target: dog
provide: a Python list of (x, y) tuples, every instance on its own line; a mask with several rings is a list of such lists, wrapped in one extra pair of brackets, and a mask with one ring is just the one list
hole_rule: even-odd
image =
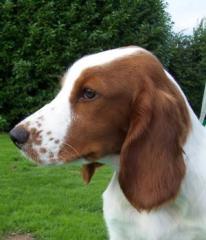
[(130, 46), (106, 51), (86, 56), (75, 62), (62, 77), (62, 88), (54, 100), (15, 126), (10, 132), (11, 139), (27, 156), (39, 164), (51, 164), (68, 163), (83, 159), (83, 178), (87, 183), (91, 180), (96, 168), (104, 164), (111, 165), (115, 171), (112, 179), (103, 195), (103, 204), (104, 216), (110, 240), (183, 240), (206, 239), (206, 130), (199, 122), (188, 103), (185, 96), (179, 86), (154, 55), (145, 49), (134, 46)]

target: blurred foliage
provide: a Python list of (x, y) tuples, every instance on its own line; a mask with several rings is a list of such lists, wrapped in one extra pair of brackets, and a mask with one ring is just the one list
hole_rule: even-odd
[(196, 29), (192, 38), (180, 34), (174, 35), (171, 31), (172, 25), (170, 17), (165, 10), (166, 6), (164, 0), (130, 0), (126, 1), (120, 0), (107, 0), (103, 1), (93, 0), (61, 0), (57, 1), (51, 0), (47, 1), (43, 0), (1, 0), (0, 5), (0, 40), (1, 44), (0, 53), (0, 113), (7, 123), (7, 129), (25, 117), (53, 98), (59, 89), (58, 80), (67, 68), (77, 59), (84, 55), (116, 47), (130, 45), (136, 45), (144, 47), (156, 54), (167, 68), (177, 77), (189, 97), (194, 108), (198, 113), (201, 99), (202, 84), (205, 74), (205, 25), (203, 24)]
[(173, 40), (173, 44), (170, 62), (169, 69), (181, 86), (186, 95), (189, 99), (191, 105), (198, 116), (200, 112), (205, 83), (206, 81), (206, 21), (204, 18), (200, 23), (194, 30), (192, 36), (187, 36), (181, 33), (175, 34)]
[(37, 109), (52, 98), (56, 94), (58, 87), (58, 79), (70, 64), (83, 55), (111, 48), (128, 45), (137, 45), (145, 47), (153, 52), (167, 65), (169, 61), (169, 52), (171, 22), (165, 10), (165, 5), (163, 1), (159, 0), (147, 0), (149, 1), (137, 0), (124, 1), (118, 0), (107, 0), (103, 1), (93, 0), (88, 1), (78, 0), (61, 0), (57, 1), (31, 0), (4, 0), (0, 2), (0, 40), (1, 44), (0, 53), (0, 114), (7, 119), (10, 127), (21, 119)]
[(0, 132), (7, 128), (8, 126), (8, 124), (5, 118), (3, 118), (0, 114)]

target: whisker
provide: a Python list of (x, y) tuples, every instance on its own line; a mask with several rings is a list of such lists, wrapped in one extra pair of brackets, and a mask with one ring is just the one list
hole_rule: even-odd
[(80, 155), (80, 153), (75, 149), (76, 148), (71, 145), (67, 143), (63, 143), (64, 145), (70, 147), (70, 149), (72, 149), (79, 157)]

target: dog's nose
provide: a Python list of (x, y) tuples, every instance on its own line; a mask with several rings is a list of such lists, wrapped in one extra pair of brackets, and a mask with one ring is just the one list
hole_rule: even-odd
[(15, 144), (17, 147), (21, 148), (21, 145), (26, 143), (29, 137), (29, 132), (24, 128), (22, 126), (18, 126), (18, 127), (13, 128), (9, 133), (11, 139)]

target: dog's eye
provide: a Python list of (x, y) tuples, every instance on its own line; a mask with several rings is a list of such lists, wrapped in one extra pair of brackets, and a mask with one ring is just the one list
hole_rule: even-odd
[(81, 100), (92, 100), (96, 98), (97, 94), (95, 91), (89, 88), (84, 88), (82, 93)]

